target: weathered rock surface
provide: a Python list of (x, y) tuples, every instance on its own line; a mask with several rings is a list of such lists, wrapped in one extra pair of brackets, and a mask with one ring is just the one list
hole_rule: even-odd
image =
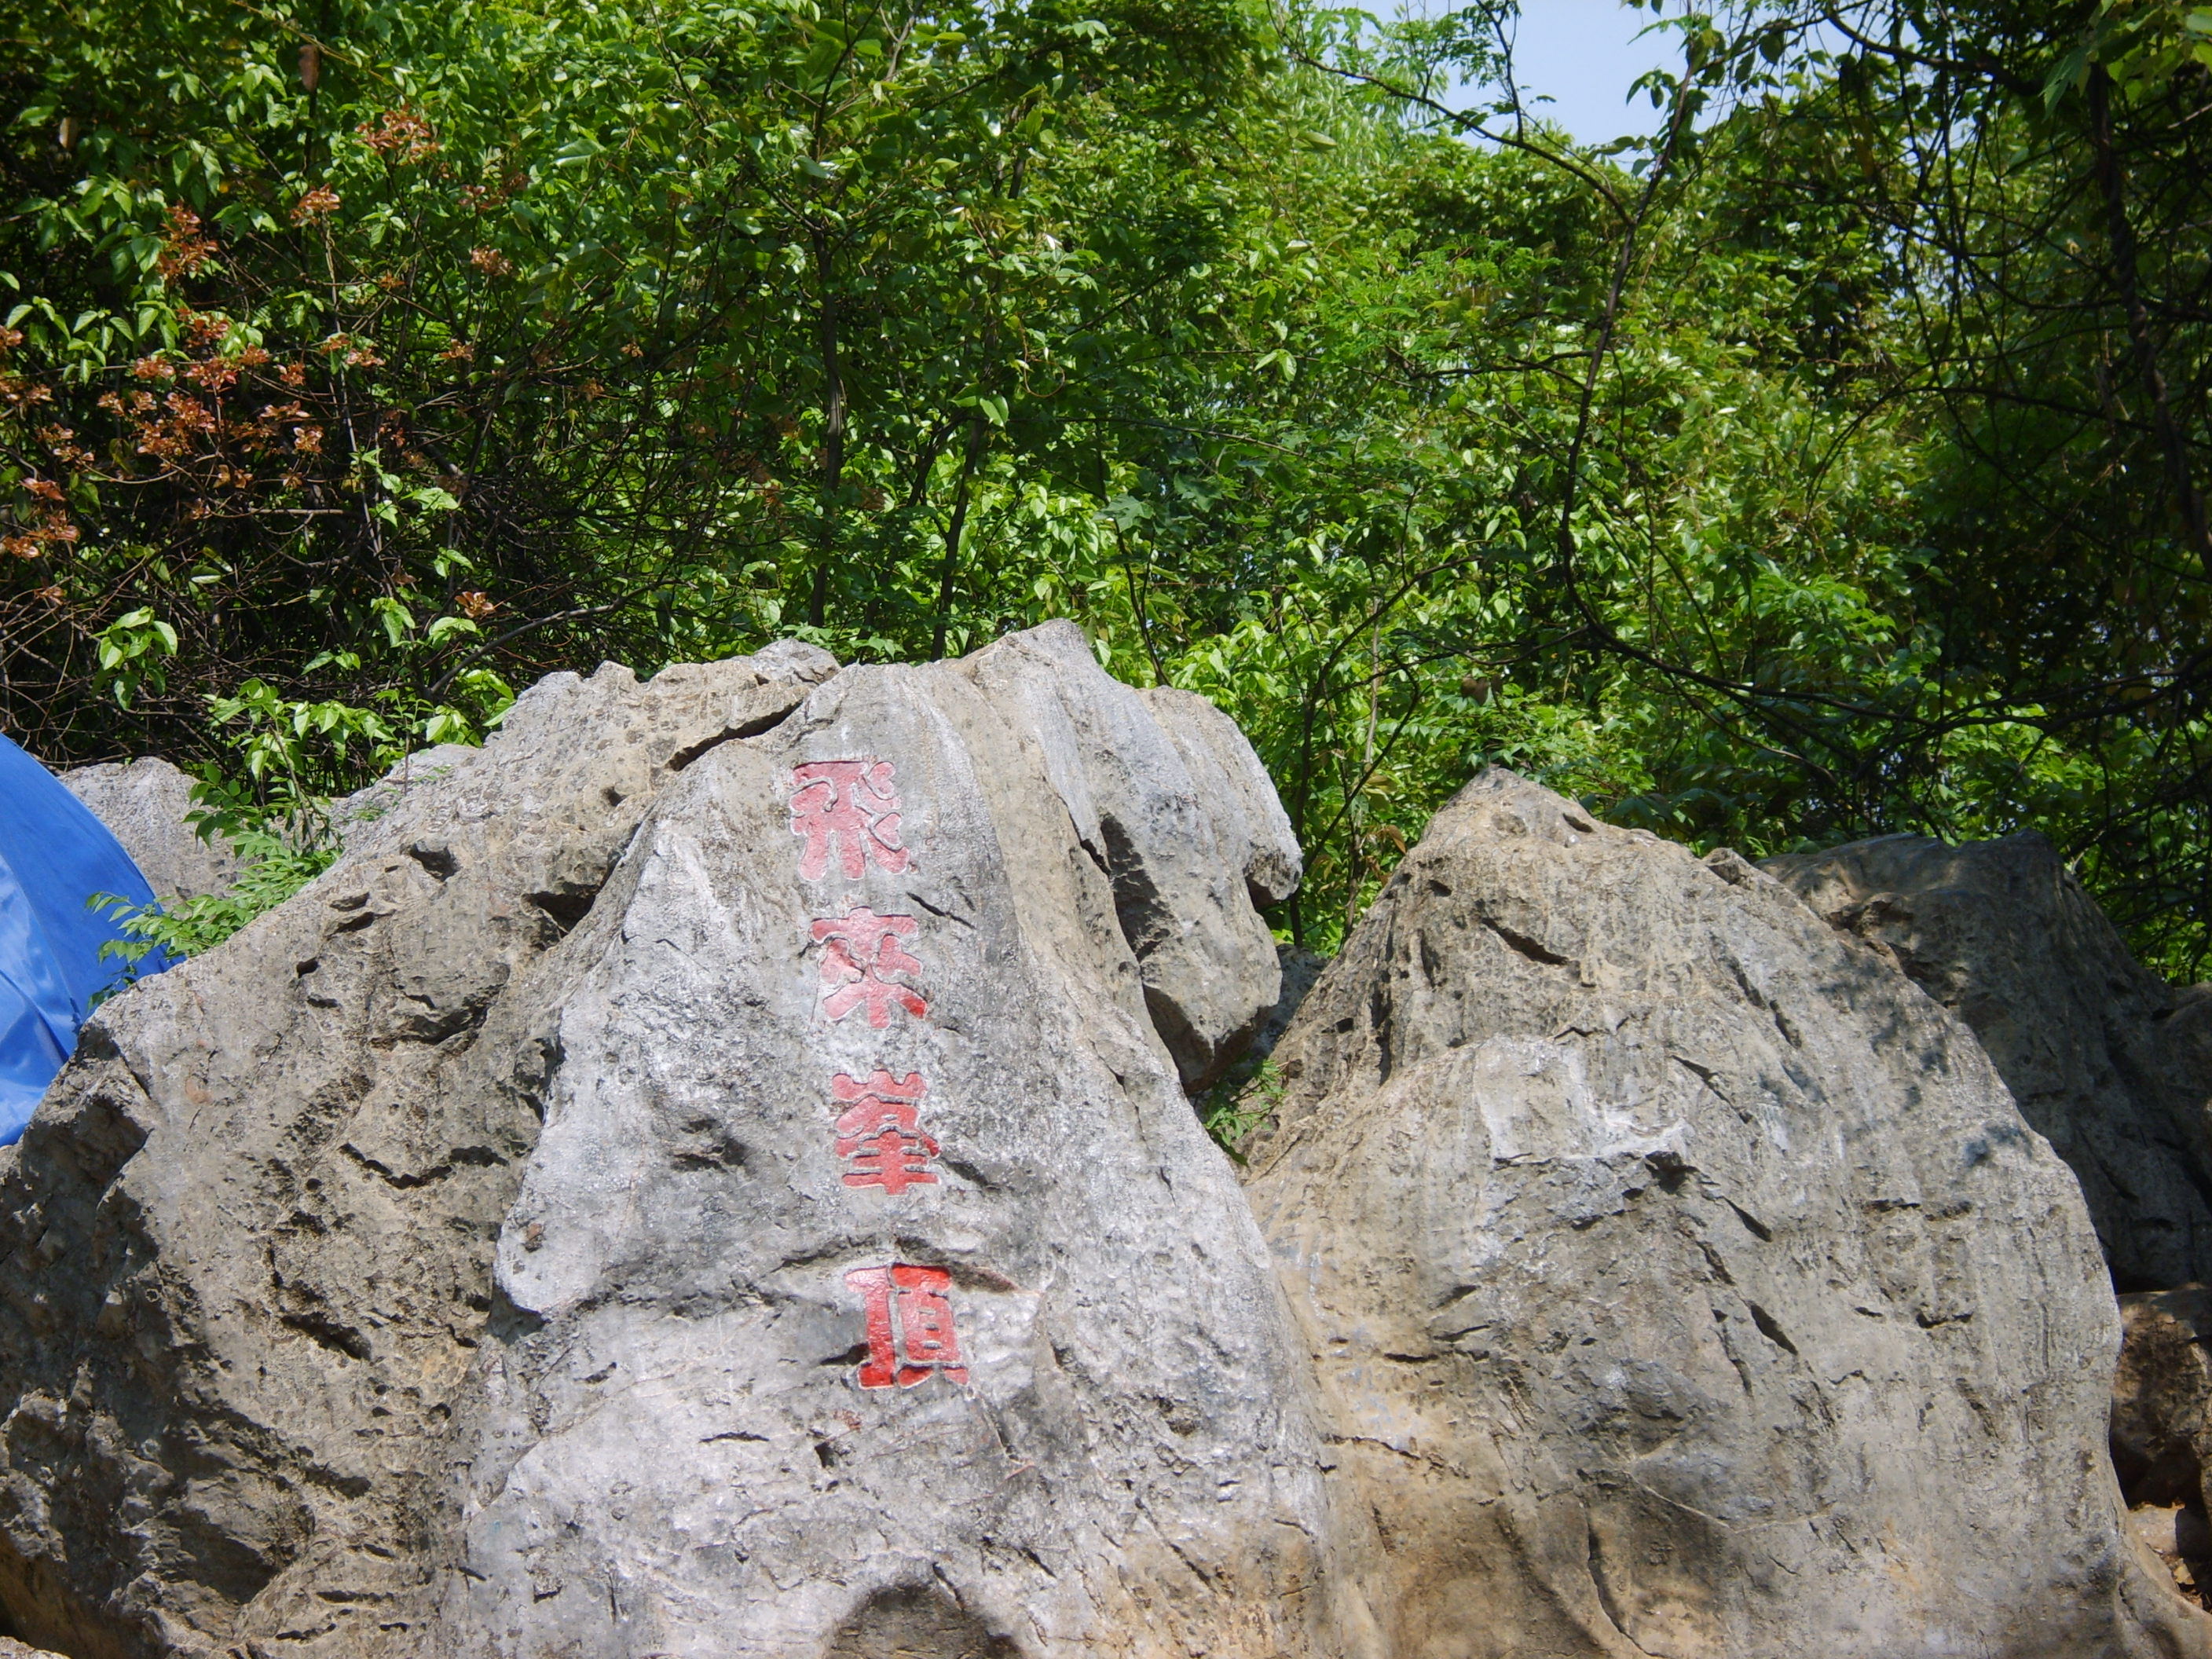
[[(1860, 907), (1842, 935), (1751, 866), (1596, 825), (1557, 796), (1492, 773), (1443, 812), (1334, 965), (1276, 950), (1257, 911), (1296, 884), (1298, 854), (1272, 788), (1237, 728), (1199, 698), (1117, 686), (1061, 624), (950, 664), (848, 670), (801, 645), (638, 681), (617, 667), (533, 687), (484, 750), (438, 750), (340, 805), (340, 862), (228, 945), (107, 1004), (0, 1176), (0, 1611), (21, 1634), (80, 1658), (878, 1659), (1631, 1659), (2212, 1655), (2212, 1623), (2172, 1591), (2151, 1545), (2186, 1570), (2203, 1513), (2203, 1310), (2185, 1297), (2132, 1300), (2111, 1446), (2139, 1507), (2130, 1524), (2105, 1447), (2118, 1325), (2080, 1187), (2020, 1114), (1973, 1035), (1897, 969), (1913, 958)], [(1186, 1097), (1279, 1032), (1268, 1079), (1283, 1100), (1241, 1193)], [(2152, 1073), (2178, 1089), (2207, 1006), (2174, 998)], [(2005, 997), (1961, 943), (1960, 1012)]]
[(441, 782), (458, 768), (470, 763), (479, 750), (472, 747), (449, 744), (415, 751), (402, 758), (382, 779), (331, 804), (330, 813), (332, 831), (341, 842), (392, 812), (412, 793)]
[(356, 819), (334, 869), (228, 945), (110, 1003), (0, 1172), (0, 1601), (21, 1632), (77, 1655), (591, 1656), (1359, 1654), (1370, 1639), (1356, 1596), (1340, 1595), (1310, 1386), (1253, 1218), (1179, 1086), (1226, 1063), (1276, 997), (1276, 956), (1250, 902), (1295, 878), (1295, 853), (1250, 751), (1204, 710), (1115, 685), (1064, 624), (934, 667), (844, 670), (802, 647), (658, 676), (555, 676), (525, 695), (493, 743)]
[(1638, 833), (1601, 827), (1553, 794), (1497, 771), (1478, 777), (1431, 824), (1275, 1049), (1286, 1095), (1248, 1184), (1334, 1414), (1340, 1508), (1371, 1512), (1380, 1539), (1359, 1571), (1395, 1656), (1984, 1656), (2203, 1654), (2211, 1630), (2126, 1531), (2103, 1441), (2118, 1322), (2080, 1189), (2046, 1143), (2025, 1125), (1974, 1037), (1874, 951), (1837, 937), (1780, 884), (1725, 852), (1706, 860)]
[(2044, 837), (2032, 832), (1955, 848), (1923, 836), (1894, 836), (1769, 861), (1766, 866), (1841, 931), (1883, 948), (1918, 985), (1973, 1029), (2030, 1124), (2046, 1137), (2077, 1175), (2117, 1287), (2124, 1292), (2212, 1281), (2212, 990), (2170, 987), (2136, 963), (2118, 933)]
[(1300, 853), (1271, 782), (1237, 727), (1200, 697), (1169, 688), (1139, 694), (1104, 676), (1077, 628), (1056, 623), (1024, 635), (1022, 646), (980, 659), (974, 672), (979, 689), (1030, 734), (1047, 778), (1071, 818), (1079, 842), (1110, 876), (1120, 930), (1138, 962), (1145, 1001), (1185, 1081), (1195, 1089), (1218, 1076), (1239, 1054), (1279, 995), (1279, 976), (1273, 934), (1255, 908), (1286, 896), (1299, 878)]
[(121, 763), (107, 763), (75, 769), (60, 775), (60, 780), (108, 829), (125, 848), (160, 899), (190, 898), (224, 890), (235, 879), (238, 860), (226, 842), (202, 840), (187, 820), (193, 781), (169, 763), (155, 757)]
[(624, 669), (551, 677), (523, 697), (495, 744), (452, 767), (434, 811), (372, 817), (332, 872), (216, 952), (144, 983), (101, 1010), (15, 1151), (0, 1155), (0, 1243), (9, 1265), (1, 1295), (0, 1600), (20, 1631), (86, 1658), (215, 1650), (214, 1644), (289, 1632), (347, 1650), (380, 1621), (406, 1630), (451, 1556), (434, 1554), (452, 1416), (492, 1311), (491, 1247), (532, 1144), (548, 1060), (531, 1025), (549, 951), (581, 916), (677, 762), (730, 731), (780, 718), (835, 668), (824, 653), (790, 647), (767, 658), (672, 671), (642, 686)]

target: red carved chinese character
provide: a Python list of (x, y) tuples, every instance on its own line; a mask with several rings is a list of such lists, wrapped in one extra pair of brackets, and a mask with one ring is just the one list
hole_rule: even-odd
[(845, 1184), (853, 1187), (880, 1186), (890, 1196), (901, 1196), (909, 1185), (936, 1183), (938, 1177), (927, 1165), (939, 1152), (939, 1145), (927, 1134), (888, 1128), (873, 1136), (841, 1139), (836, 1146), (840, 1156), (854, 1158), (854, 1167), (842, 1176)]
[(916, 1018), (927, 1014), (927, 1003), (911, 986), (891, 978), (890, 975), (919, 973), (921, 963), (900, 947), (896, 939), (916, 931), (916, 919), (906, 915), (879, 915), (866, 908), (854, 908), (842, 917), (818, 919), (811, 923), (813, 939), (824, 945), (820, 971), (827, 990), (822, 1006), (833, 1020), (866, 1002), (869, 1024), (878, 1030), (887, 1025), (895, 1004)]
[(854, 1187), (881, 1186), (890, 1195), (899, 1196), (911, 1184), (935, 1184), (938, 1178), (926, 1165), (940, 1151), (936, 1141), (918, 1129), (918, 1103), (927, 1089), (920, 1073), (909, 1073), (902, 1081), (879, 1069), (865, 1084), (841, 1073), (831, 1080), (832, 1099), (848, 1105), (836, 1124), (838, 1157), (855, 1159), (854, 1167), (842, 1176), (845, 1184)]
[(968, 1374), (958, 1353), (951, 1304), (945, 1292), (950, 1289), (951, 1274), (944, 1269), (898, 1264), (891, 1268), (892, 1283), (897, 1291), (897, 1313), (905, 1362), (899, 1370), (898, 1381), (905, 1387), (921, 1381), (928, 1370), (935, 1369), (951, 1381), (965, 1382)]
[(947, 1296), (951, 1277), (945, 1269), (902, 1264), (848, 1271), (844, 1279), (862, 1297), (869, 1358), (859, 1367), (858, 1381), (861, 1388), (912, 1387), (936, 1373), (955, 1382), (966, 1382), (969, 1375), (958, 1354), (951, 1304)]
[(799, 872), (806, 880), (817, 880), (827, 872), (834, 842), (843, 873), (848, 878), (860, 878), (869, 859), (888, 872), (899, 874), (908, 868), (910, 854), (899, 844), (900, 804), (892, 783), (892, 763), (859, 759), (807, 763), (793, 769), (794, 792), (790, 803), (792, 832), (805, 839)]
[(852, 1108), (839, 1117), (837, 1126), (841, 1134), (855, 1135), (890, 1125), (912, 1129), (918, 1121), (917, 1107), (927, 1088), (920, 1073), (909, 1073), (902, 1080), (881, 1069), (873, 1072), (865, 1083), (841, 1073), (831, 1079), (832, 1101)]

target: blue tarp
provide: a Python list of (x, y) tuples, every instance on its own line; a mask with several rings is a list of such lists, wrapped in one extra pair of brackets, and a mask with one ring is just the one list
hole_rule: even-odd
[[(118, 894), (141, 906), (154, 902), (151, 889), (107, 829), (39, 762), (0, 734), (0, 1146), (18, 1139), (43, 1093), (71, 1051), (94, 997), (116, 982), (120, 963), (100, 957), (100, 945), (119, 936), (114, 921), (86, 904), (95, 893)], [(173, 965), (158, 950), (137, 965), (142, 975)]]

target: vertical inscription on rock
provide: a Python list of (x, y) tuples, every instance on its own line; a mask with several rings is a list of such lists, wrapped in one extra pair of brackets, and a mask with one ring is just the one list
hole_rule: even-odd
[[(865, 757), (803, 763), (791, 772), (791, 831), (802, 841), (799, 874), (810, 884), (836, 873), (860, 881), (871, 867), (900, 875), (912, 868), (915, 854), (901, 839), (902, 811), (892, 762)], [(868, 1354), (855, 1378), (864, 1389), (914, 1386), (934, 1376), (964, 1383), (969, 1375), (959, 1357), (946, 1269), (894, 1262), (848, 1271), (844, 1282), (861, 1297)], [(929, 1006), (918, 985), (923, 963), (901, 943), (918, 934), (919, 921), (910, 914), (884, 913), (848, 902), (837, 915), (817, 917), (810, 924), (811, 939), (819, 946), (820, 1008), (832, 1022), (864, 1009), (869, 1028), (885, 1031), (896, 1013), (922, 1019)], [(830, 1085), (842, 1183), (900, 1200), (913, 1188), (936, 1185), (939, 1143), (921, 1128), (920, 1107), (928, 1085), (918, 1070), (902, 1077), (878, 1066), (863, 1081), (840, 1071)]]
[(827, 872), (834, 854), (845, 878), (859, 880), (868, 861), (893, 874), (908, 870), (910, 854), (900, 842), (900, 810), (891, 763), (866, 758), (807, 763), (793, 769), (792, 832), (804, 839), (799, 872), (808, 882), (821, 879)]

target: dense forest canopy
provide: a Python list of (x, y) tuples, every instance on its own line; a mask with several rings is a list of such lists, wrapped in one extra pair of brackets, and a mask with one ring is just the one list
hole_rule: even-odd
[(479, 735), (537, 675), (616, 659), (643, 672), (799, 634), (850, 660), (927, 660), (1056, 614), (1079, 618), (1115, 673), (1204, 691), (1253, 733), (1309, 850), (1310, 880), (1279, 927), (1328, 950), (1441, 799), (1484, 763), (1511, 764), (1618, 822), (1756, 854), (1888, 831), (2049, 833), (2163, 970), (2195, 975), (2211, 953), (2207, 625), (2212, 10), (2168, 0), (1787, 0), (1648, 14), (1678, 64), (1649, 81), (1656, 136), (1601, 150), (1574, 144), (1514, 91), (1511, 0), (1393, 18), (1256, 0), (665, 0), (532, 9), (494, 0), (0, 0), (0, 724), (53, 765), (156, 750), (200, 770), (248, 816), (357, 785), (411, 746)]

